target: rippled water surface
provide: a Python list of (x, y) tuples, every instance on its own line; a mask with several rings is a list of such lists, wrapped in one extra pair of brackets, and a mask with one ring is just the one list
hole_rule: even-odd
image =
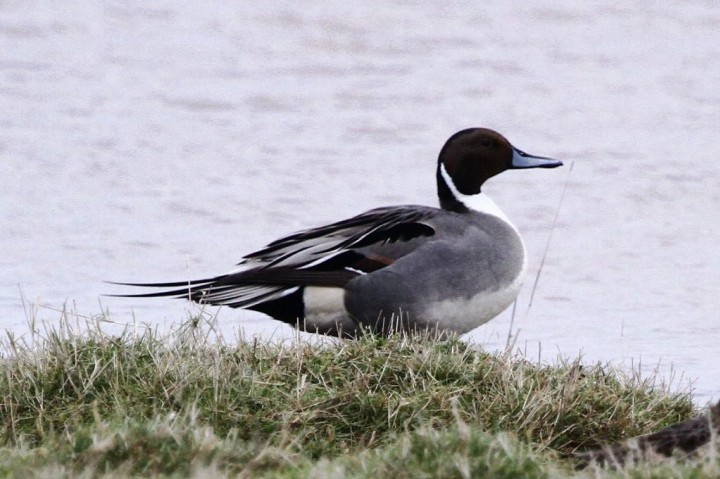
[[(569, 167), (547, 171), (513, 171), (491, 181), (486, 189), (525, 235), (532, 269), (519, 300), (513, 330), (520, 329), (516, 345), (546, 361), (583, 352), (587, 361), (611, 361), (628, 367), (639, 364), (647, 374), (657, 367), (663, 380), (691, 380), (699, 403), (720, 397), (720, 53), (720, 10), (713, 1), (595, 4), (588, 2), (445, 2), (379, 1), (366, 5), (343, 2), (185, 2), (5, 0), (0, 5), (0, 325), (19, 334), (26, 330), (26, 315), (56, 323), (64, 303), (89, 316), (107, 308), (116, 323), (178, 324), (190, 311), (182, 301), (100, 298), (101, 293), (122, 292), (102, 280), (141, 281), (181, 280), (226, 272), (245, 254), (286, 233), (352, 215), (376, 206), (399, 203), (435, 204), (434, 169), (437, 153), (449, 134), (469, 126), (492, 126), (528, 152), (564, 159)], [(280, 337), (291, 330), (255, 313), (222, 309), (218, 318), (226, 330)], [(510, 327), (510, 311), (467, 336), (489, 348), (503, 347)], [(544, 264), (530, 309), (531, 288), (543, 258)], [(556, 212), (558, 217), (547, 254), (545, 249)]]

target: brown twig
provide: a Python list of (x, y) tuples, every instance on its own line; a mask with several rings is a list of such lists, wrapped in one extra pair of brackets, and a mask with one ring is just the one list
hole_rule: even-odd
[(690, 455), (709, 442), (714, 434), (720, 434), (720, 401), (704, 414), (679, 423), (674, 424), (656, 432), (597, 449), (574, 454), (579, 463), (579, 467), (585, 467), (593, 462), (603, 465), (621, 465), (631, 460), (639, 460), (651, 455), (672, 456), (676, 451), (686, 455)]

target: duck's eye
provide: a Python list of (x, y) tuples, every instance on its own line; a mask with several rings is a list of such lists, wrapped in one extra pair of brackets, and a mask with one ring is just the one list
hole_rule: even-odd
[(493, 141), (489, 138), (486, 137), (481, 139), (481, 144), (486, 147), (490, 147), (493, 145)]

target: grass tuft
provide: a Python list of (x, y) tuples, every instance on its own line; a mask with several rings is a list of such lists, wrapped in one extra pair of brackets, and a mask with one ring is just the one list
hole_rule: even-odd
[[(689, 395), (659, 391), (636, 374), (625, 374), (605, 365), (587, 365), (576, 359), (540, 366), (513, 354), (490, 354), (454, 338), (438, 341), (428, 335), (366, 336), (358, 340), (315, 345), (300, 341), (288, 345), (255, 341), (230, 344), (210, 334), (214, 328), (199, 318), (167, 335), (136, 327), (116, 335), (103, 333), (100, 320), (73, 326), (66, 317), (59, 328), (33, 333), (23, 341), (10, 336), (0, 344), (0, 476), (107, 477), (155, 476), (162, 477), (457, 477), (614, 477), (611, 471), (574, 472), (574, 463), (563, 458), (575, 451), (659, 429), (695, 414)], [(678, 469), (699, 468), (698, 474), (720, 471), (717, 457), (708, 454), (693, 462), (658, 466)], [(628, 466), (621, 473), (644, 478), (643, 466)]]

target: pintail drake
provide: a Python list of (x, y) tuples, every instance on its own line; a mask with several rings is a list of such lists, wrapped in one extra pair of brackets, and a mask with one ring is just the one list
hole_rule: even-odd
[(450, 136), (440, 152), (436, 172), (440, 208), (411, 205), (381, 207), (341, 221), (286, 236), (243, 258), (239, 269), (226, 274), (206, 279), (165, 283), (123, 283), (119, 284), (165, 289), (148, 293), (116, 296), (188, 298), (199, 303), (255, 310), (306, 331), (343, 337), (354, 337), (364, 331), (385, 334), (399, 330), (431, 329), (444, 333), (465, 333), (490, 320), (508, 307), (518, 296), (526, 269), (526, 251), (518, 231), (496, 205), (480, 190), (486, 180), (508, 169), (556, 168), (563, 163), (554, 159), (530, 155), (516, 148), (499, 133), (485, 128), (470, 128)]

